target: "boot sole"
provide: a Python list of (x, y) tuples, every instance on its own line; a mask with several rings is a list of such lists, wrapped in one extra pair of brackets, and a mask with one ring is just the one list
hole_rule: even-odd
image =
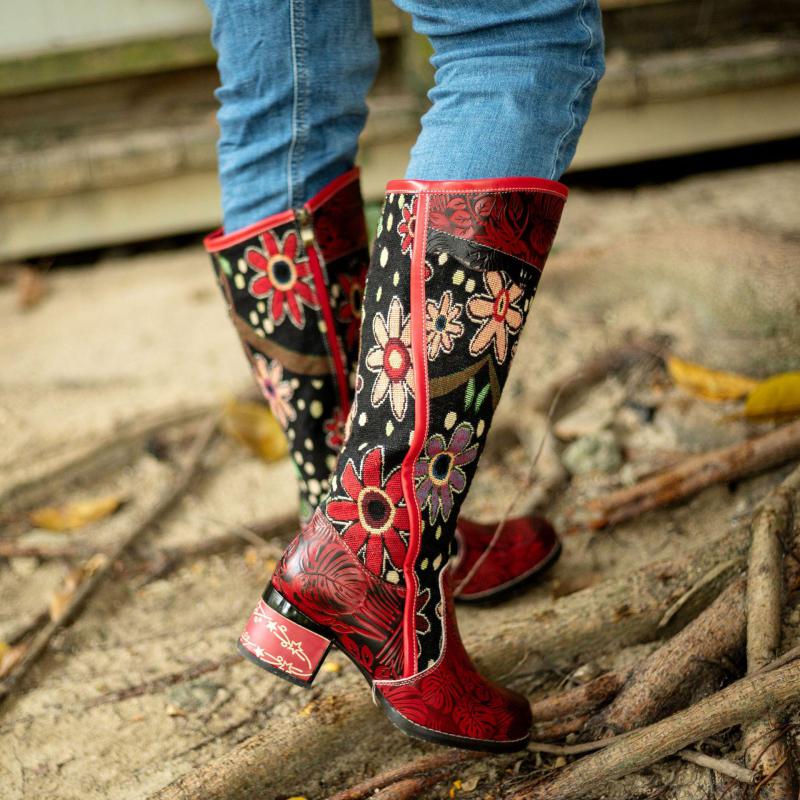
[(305, 679), (298, 678), (275, 666), (260, 659), (244, 647), (241, 641), (237, 642), (237, 650), (250, 662), (269, 673), (298, 686), (310, 688), (331, 648), (335, 648), (346, 656), (360, 672), (366, 681), (385, 715), (404, 735), (442, 745), (482, 752), (503, 753), (523, 750), (530, 739), (530, 735), (522, 739), (506, 742), (494, 742), (478, 741), (452, 734), (441, 733), (410, 721), (392, 707), (379, 691), (374, 691), (372, 677), (348, 652), (337, 646), (335, 635), (323, 626), (319, 625), (289, 604), (278, 591), (271, 587), (263, 599), (267, 605), (284, 616), (289, 622), (330, 640), (330, 645), (316, 665), (310, 677)]

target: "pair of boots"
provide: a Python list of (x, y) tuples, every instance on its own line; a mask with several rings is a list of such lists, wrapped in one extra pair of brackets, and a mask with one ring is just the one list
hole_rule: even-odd
[(212, 233), (205, 242), (254, 375), (288, 437), (300, 487), (303, 529), (288, 547), (240, 639), (240, 650), (258, 665), (293, 682), (309, 686), (332, 644), (347, 654), (361, 670), (388, 717), (406, 733), (444, 744), (482, 750), (507, 751), (525, 746), (530, 732), (530, 710), (525, 698), (485, 680), (476, 672), (460, 641), (453, 608), (454, 595), (463, 600), (492, 598), (554, 562), (560, 548), (555, 532), (542, 518), (508, 520), (500, 531), (459, 518), (542, 269), (554, 237), (568, 190), (557, 182), (533, 178), (468, 181), (392, 181), (388, 186), (370, 262), (357, 169), (336, 179), (300, 209), (290, 209), (233, 234)]

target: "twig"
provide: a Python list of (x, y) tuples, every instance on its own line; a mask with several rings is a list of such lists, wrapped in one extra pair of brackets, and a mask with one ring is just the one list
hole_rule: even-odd
[(130, 420), (117, 426), (106, 436), (83, 447), (79, 454), (34, 477), (23, 480), (9, 487), (0, 494), (0, 509), (7, 513), (29, 506), (43, 497), (52, 495), (54, 490), (100, 472), (106, 472), (127, 462), (132, 449), (140, 448), (149, 439), (171, 428), (192, 422), (213, 412), (210, 406), (200, 406), (166, 413), (153, 417)]
[(422, 757), (396, 768), (385, 772), (329, 797), (328, 800), (361, 800), (370, 796), (376, 791), (390, 785), (407, 779), (421, 776), (430, 773), (452, 768), (472, 761), (485, 759), (493, 754), (487, 753), (449, 749), (445, 751)]
[(689, 457), (677, 465), (641, 482), (589, 501), (586, 508), (589, 513), (588, 525), (593, 528), (598, 529), (637, 517), (647, 511), (685, 499), (714, 484), (739, 478), (767, 468), (773, 467), (800, 456), (800, 419), (761, 436), (728, 447)]
[[(780, 646), (783, 584), (783, 548), (793, 517), (793, 511), (800, 488), (800, 468), (796, 468), (781, 485), (771, 492), (755, 513), (751, 527), (752, 535), (748, 569), (747, 608), (747, 656), (748, 674), (762, 668), (773, 660)], [(758, 796), (764, 800), (791, 800), (796, 797), (796, 780), (785, 736), (780, 733), (781, 721), (777, 715), (771, 713), (743, 728), (743, 747), (747, 766), (765, 776), (758, 786)], [(765, 739), (771, 740), (767, 747), (761, 746)]]
[(184, 670), (163, 676), (144, 683), (105, 693), (83, 703), (83, 708), (91, 708), (110, 703), (121, 702), (132, 698), (161, 692), (165, 688), (184, 682), (193, 680), (201, 676), (239, 662), (243, 658), (238, 654), (234, 654), (217, 661), (210, 661), (204, 660)]
[(743, 767), (728, 760), (713, 757), (695, 750), (684, 749), (676, 754), (684, 760), (706, 768), (711, 769), (720, 774), (733, 778), (741, 783), (750, 784), (755, 783), (757, 775), (754, 771)]
[(639, 771), (660, 760), (676, 753), (697, 741), (731, 727), (760, 717), (770, 709), (779, 708), (797, 700), (800, 693), (800, 662), (793, 662), (781, 668), (741, 679), (717, 693), (674, 715), (647, 727), (630, 733), (596, 753), (573, 763), (542, 781), (528, 781), (513, 796), (514, 800), (577, 800), (586, 796), (590, 790), (621, 776)]
[(593, 711), (615, 696), (623, 686), (629, 675), (629, 671), (612, 671), (604, 674), (579, 686), (545, 697), (531, 704), (532, 717), (536, 721), (546, 721), (556, 719), (573, 714), (582, 714)]
[(111, 571), (113, 564), (124, 555), (131, 545), (169, 510), (189, 488), (201, 465), (202, 459), (218, 432), (219, 417), (215, 412), (203, 425), (196, 437), (186, 461), (173, 482), (145, 517), (130, 530), (116, 546), (110, 556), (105, 558), (91, 575), (79, 585), (62, 614), (47, 624), (34, 638), (26, 653), (12, 673), (0, 683), (0, 703), (2, 703), (48, 647), (54, 635), (77, 617), (87, 600), (98, 588)]
[(651, 355), (662, 359), (669, 345), (669, 338), (663, 335), (654, 335), (646, 338), (635, 338), (630, 341), (595, 354), (592, 358), (569, 375), (553, 381), (542, 390), (532, 404), (535, 409), (542, 412), (550, 407), (559, 394), (562, 400), (566, 400), (576, 392), (602, 380), (610, 374), (617, 373), (629, 368), (644, 356)]

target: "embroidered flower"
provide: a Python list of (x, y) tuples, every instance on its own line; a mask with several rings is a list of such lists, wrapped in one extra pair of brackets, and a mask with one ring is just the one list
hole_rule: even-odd
[(363, 276), (350, 276), (343, 274), (338, 278), (344, 296), (337, 310), (337, 320), (346, 325), (345, 340), (348, 350), (353, 348), (357, 342), (360, 331), (363, 305), (364, 289), (364, 281)]
[(246, 251), (245, 258), (248, 265), (258, 273), (250, 280), (249, 291), (252, 296), (258, 299), (268, 298), (270, 315), (275, 324), (282, 324), (288, 309), (288, 315), (294, 325), (300, 329), (305, 323), (303, 304), (313, 309), (320, 308), (311, 282), (310, 267), (306, 261), (296, 261), (298, 246), (297, 234), (290, 230), (281, 240), (277, 240), (269, 230), (260, 236), (265, 250), (250, 246)]
[(390, 304), (386, 322), (381, 314), (377, 313), (373, 319), (373, 334), (377, 344), (368, 351), (366, 358), (366, 366), (377, 375), (371, 394), (371, 403), (377, 409), (389, 395), (392, 413), (398, 421), (403, 420), (408, 404), (408, 395), (414, 396), (414, 370), (411, 360), (411, 334), (410, 315), (404, 318), (402, 306), (398, 298), (394, 297)]
[(337, 406), (333, 412), (333, 416), (324, 422), (323, 426), (326, 436), (325, 440), (327, 445), (331, 450), (338, 451), (345, 440), (345, 428), (348, 415), (344, 414), (341, 408)]
[(289, 422), (296, 420), (296, 412), (290, 401), (293, 395), (293, 390), (289, 381), (283, 380), (283, 368), (279, 361), (269, 361), (259, 354), (255, 354), (252, 363), (258, 385), (269, 404), (273, 414), (282, 426), (286, 428)]
[(402, 208), (402, 221), (397, 224), (397, 232), (401, 237), (401, 253), (406, 254), (411, 250), (415, 234), (417, 207), (417, 196), (415, 195), (410, 203), (405, 204)]
[(484, 274), (484, 284), (488, 294), (481, 294), (471, 297), (467, 303), (467, 313), (472, 322), (482, 322), (481, 326), (470, 342), (469, 351), (471, 355), (477, 356), (493, 344), (496, 360), (501, 364), (505, 361), (508, 348), (508, 334), (519, 332), (523, 322), (523, 314), (517, 303), (523, 294), (522, 288), (512, 282), (504, 272), (490, 271)]
[(326, 508), (326, 514), (333, 522), (344, 523), (343, 538), (350, 548), (357, 553), (365, 546), (364, 560), (368, 569), (376, 574), (382, 574), (385, 551), (396, 569), (402, 569), (407, 549), (406, 537), (410, 526), (409, 514), (404, 502), (399, 466), (383, 478), (383, 447), (377, 446), (366, 453), (362, 460), (360, 471), (356, 471), (352, 458), (347, 461), (339, 482), (347, 495), (329, 499)]
[(442, 296), (438, 304), (432, 300), (426, 301), (426, 328), (428, 352), (428, 357), (431, 361), (436, 358), (440, 352), (449, 353), (453, 350), (454, 340), (462, 335), (464, 330), (463, 324), (459, 320), (462, 310), (462, 305), (453, 303), (452, 291), (446, 290)]
[(437, 433), (429, 437), (425, 445), (424, 453), (415, 464), (414, 476), (417, 481), (416, 495), (421, 508), (428, 504), (430, 513), (430, 520), (432, 524), (441, 510), (443, 521), (448, 521), (454, 503), (454, 494), (463, 492), (467, 483), (466, 475), (462, 467), (477, 459), (479, 444), (470, 445), (473, 433), (472, 425), (463, 421), (454, 430), (447, 445), (443, 436)]

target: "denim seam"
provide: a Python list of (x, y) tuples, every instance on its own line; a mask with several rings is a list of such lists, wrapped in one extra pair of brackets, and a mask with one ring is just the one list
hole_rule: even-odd
[(290, 29), (292, 56), (293, 90), (292, 123), (292, 134), (287, 156), (287, 191), (290, 208), (294, 207), (296, 199), (304, 197), (304, 183), (298, 167), (304, 156), (307, 133), (307, 85), (308, 81), (306, 59), (305, 4), (304, 0), (290, 0)]
[[(569, 105), (571, 119), (569, 125), (560, 137), (556, 146), (554, 159), (550, 178), (555, 180), (559, 173), (558, 168), (566, 141), (570, 135), (577, 127), (577, 117), (575, 109), (578, 99), (585, 90), (596, 78), (596, 69), (592, 66), (590, 74), (578, 87)], [(589, 35), (589, 40), (581, 55), (580, 66), (586, 66), (587, 56), (595, 45), (593, 29), (585, 22), (584, 15), (587, 4), (590, 0), (582, 0), (577, 16), (578, 22)]]

